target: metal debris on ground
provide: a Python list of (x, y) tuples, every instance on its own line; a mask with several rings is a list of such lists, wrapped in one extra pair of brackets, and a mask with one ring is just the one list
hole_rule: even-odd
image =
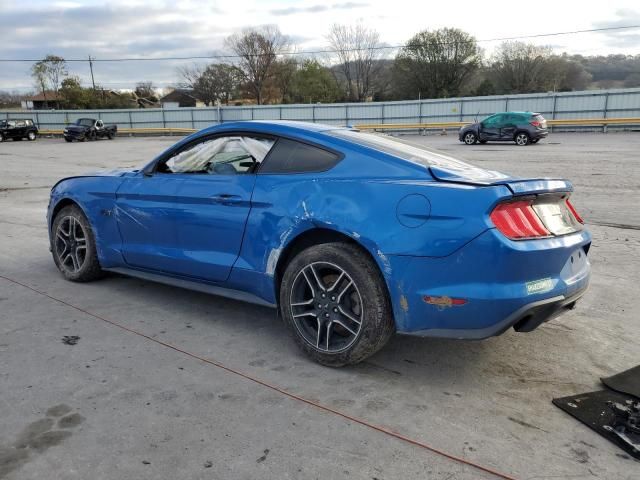
[(78, 336), (63, 336), (62, 341), (65, 345), (76, 345), (78, 341), (81, 338)]

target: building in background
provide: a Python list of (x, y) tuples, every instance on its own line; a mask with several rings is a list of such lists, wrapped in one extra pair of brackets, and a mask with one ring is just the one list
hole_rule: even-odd
[(176, 89), (159, 99), (162, 107), (162, 108), (169, 109), (203, 107), (204, 103), (197, 99), (192, 90), (182, 89)]
[(21, 101), (22, 109), (29, 110), (43, 110), (58, 109), (62, 108), (63, 99), (59, 94), (54, 91), (45, 91), (32, 96), (26, 97)]

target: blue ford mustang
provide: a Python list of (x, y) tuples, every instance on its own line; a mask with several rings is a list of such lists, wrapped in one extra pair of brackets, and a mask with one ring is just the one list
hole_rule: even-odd
[(396, 138), (326, 125), (291, 122), (238, 122), (208, 128), (183, 139), (139, 170), (113, 171), (66, 178), (53, 186), (47, 216), (54, 261), (66, 279), (87, 282), (111, 271), (277, 307), (299, 346), (311, 357), (324, 365), (339, 366), (359, 362), (380, 349), (396, 331), (416, 335), (476, 339), (497, 335), (512, 327), (525, 333), (574, 306), (587, 287), (591, 270), (587, 256), (592, 238), (569, 200), (573, 188), (568, 181), (555, 179), (521, 179), (482, 169)]

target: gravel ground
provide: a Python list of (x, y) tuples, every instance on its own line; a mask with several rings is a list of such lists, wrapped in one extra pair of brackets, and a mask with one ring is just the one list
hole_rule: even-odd
[[(510, 144), (464, 146), (453, 136), (410, 137), (476, 164), (524, 176), (559, 176), (574, 181), (574, 203), (586, 219), (595, 239), (590, 254), (593, 270), (592, 286), (576, 310), (526, 335), (512, 332), (482, 342), (396, 337), (385, 349), (361, 365), (334, 371), (309, 362), (296, 348), (272, 310), (115, 275), (91, 284), (72, 284), (61, 279), (48, 252), (45, 216), (49, 188), (59, 178), (89, 170), (140, 165), (176, 141), (176, 137), (126, 138), (77, 145), (54, 139), (0, 144), (0, 274), (151, 337), (254, 376), (293, 393), (522, 479), (563, 478), (639, 479), (640, 464), (551, 404), (551, 398), (600, 389), (599, 379), (639, 363), (640, 299), (640, 134), (614, 134), (556, 134), (536, 145), (521, 148)], [(219, 368), (116, 327), (0, 277), (0, 479), (250, 479), (254, 478), (471, 479), (494, 477), (284, 395)], [(79, 336), (75, 346), (62, 343), (65, 336)]]

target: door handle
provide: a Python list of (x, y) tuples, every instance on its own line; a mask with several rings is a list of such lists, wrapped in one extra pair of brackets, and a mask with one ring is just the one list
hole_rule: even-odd
[(211, 197), (210, 198), (213, 203), (217, 203), (225, 205), (241, 203), (243, 201), (241, 196), (232, 194), (219, 194)]

